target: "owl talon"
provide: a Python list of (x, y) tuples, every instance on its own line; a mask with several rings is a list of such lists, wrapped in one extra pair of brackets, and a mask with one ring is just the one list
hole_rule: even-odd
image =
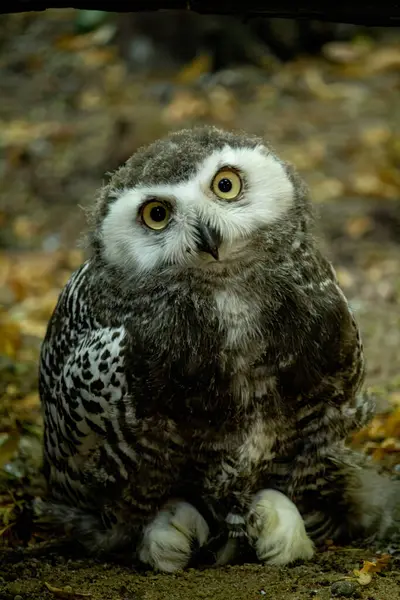
[(288, 564), (298, 559), (309, 559), (313, 556), (314, 550), (313, 544), (307, 535), (302, 517), (294, 504), (283, 494), (275, 490), (263, 490), (256, 495), (250, 508), (247, 518), (247, 533), (256, 551), (259, 560), (278, 565)]
[(160, 510), (152, 522), (146, 527), (139, 553), (139, 557), (142, 562), (150, 565), (153, 569), (170, 573), (175, 572), (186, 567), (196, 546), (202, 547), (207, 540), (209, 533), (209, 528), (204, 518), (191, 504), (183, 501), (172, 501)]

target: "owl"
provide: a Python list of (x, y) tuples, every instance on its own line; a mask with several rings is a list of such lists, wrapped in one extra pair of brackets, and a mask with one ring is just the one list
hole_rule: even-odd
[(89, 216), (88, 260), (72, 275), (60, 296), (42, 345), (40, 365), (40, 392), (44, 413), (44, 469), (49, 491), (40, 513), (60, 525), (92, 553), (122, 552), (158, 571), (174, 572), (193, 563), (194, 557), (212, 547), (212, 561), (218, 565), (236, 560), (240, 547), (247, 546), (260, 561), (282, 565), (312, 557), (316, 547), (327, 539), (339, 540), (385, 535), (392, 525), (395, 492), (388, 481), (367, 466), (344, 445), (349, 432), (367, 422), (373, 412), (373, 402), (360, 391), (364, 374), (363, 350), (357, 325), (330, 263), (319, 252), (313, 234), (313, 213), (306, 187), (292, 166), (281, 160), (264, 140), (253, 136), (207, 126), (175, 132), (139, 150), (116, 171), (100, 191)]

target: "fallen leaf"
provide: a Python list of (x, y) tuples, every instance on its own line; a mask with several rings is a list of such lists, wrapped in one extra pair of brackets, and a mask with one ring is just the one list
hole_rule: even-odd
[(39, 393), (35, 392), (31, 392), (26, 396), (18, 402), (18, 407), (17, 405), (18, 410), (30, 411), (31, 409), (35, 408), (40, 405)]
[(367, 46), (363, 45), (346, 42), (334, 41), (325, 44), (322, 49), (323, 55), (329, 60), (335, 63), (344, 64), (353, 63), (360, 60), (369, 50)]
[[(323, 202), (337, 198), (342, 196), (344, 191), (344, 185), (340, 180), (331, 178), (325, 178), (320, 181), (316, 183), (312, 186), (312, 191), (315, 202)], [(303, 163), (310, 160), (308, 159), (303, 159), (302, 162)], [(311, 168), (312, 165), (308, 164), (310, 165), (306, 168)]]
[(356, 568), (353, 572), (359, 584), (363, 586), (370, 584), (372, 580), (372, 575), (369, 573), (363, 572), (360, 570), (356, 570)]
[(362, 144), (372, 148), (376, 147), (381, 144), (386, 143), (391, 138), (391, 134), (389, 126), (374, 126), (368, 127), (361, 132), (361, 137)]
[(309, 90), (316, 98), (327, 101), (335, 99), (337, 97), (337, 93), (334, 91), (334, 87), (326, 83), (321, 73), (317, 69), (313, 68), (308, 68), (303, 75), (305, 83)]
[(373, 222), (371, 218), (367, 216), (358, 216), (348, 220), (345, 227), (347, 234), (353, 239), (358, 240), (373, 229)]
[(86, 66), (90, 68), (92, 67), (94, 68), (101, 67), (114, 61), (116, 57), (116, 52), (114, 48), (109, 47), (105, 48), (92, 48), (84, 50), (81, 54), (82, 60)]
[(211, 55), (206, 53), (202, 53), (197, 56), (177, 74), (177, 81), (182, 84), (187, 84), (197, 80), (200, 76), (211, 71), (212, 61)]
[(385, 569), (389, 565), (391, 558), (391, 554), (383, 554), (382, 556), (373, 561), (364, 561), (363, 567), (361, 571), (371, 573), (378, 573)]
[(83, 593), (74, 591), (72, 587), (68, 585), (62, 588), (55, 587), (48, 583), (44, 582), (48, 590), (55, 596), (59, 598), (63, 598), (71, 600), (75, 598), (82, 598), (89, 597), (92, 595), (89, 593)]
[(17, 237), (24, 240), (28, 240), (32, 237), (37, 233), (37, 226), (32, 219), (25, 216), (19, 216), (14, 220), (13, 227), (14, 232)]
[(166, 122), (171, 123), (175, 123), (194, 118), (203, 117), (208, 113), (209, 108), (206, 100), (186, 91), (179, 91), (174, 97), (171, 103), (164, 111), (164, 117)]
[(209, 92), (210, 110), (211, 115), (215, 120), (219, 120), (221, 122), (229, 122), (234, 120), (236, 112), (235, 100), (233, 94), (221, 86), (217, 86)]
[(387, 567), (390, 561), (391, 557), (389, 554), (383, 554), (382, 556), (373, 561), (363, 561), (363, 566), (360, 570), (356, 569), (353, 572), (358, 582), (362, 585), (368, 585), (372, 580), (372, 574), (379, 573)]
[(15, 358), (16, 355), (21, 346), (22, 339), (21, 338), (21, 330), (19, 324), (11, 320), (7, 321), (5, 316), (2, 316), (0, 311), (0, 355), (4, 355), (10, 358)]
[(392, 438), (400, 438), (400, 408), (397, 408), (394, 412), (389, 414), (386, 419), (384, 427), (385, 431), (385, 437)]
[(400, 47), (396, 46), (397, 47), (377, 48), (368, 58), (367, 69), (370, 73), (374, 73), (393, 70), (394, 71), (400, 71)]

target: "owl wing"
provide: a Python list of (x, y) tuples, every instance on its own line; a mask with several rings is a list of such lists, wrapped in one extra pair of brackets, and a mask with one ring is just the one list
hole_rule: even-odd
[[(328, 539), (335, 540), (354, 531), (363, 532), (362, 506), (364, 502), (366, 514), (372, 514), (371, 507), (375, 510), (373, 495), (371, 504), (368, 508), (369, 494), (373, 493), (372, 486), (366, 493), (363, 488), (365, 482), (361, 465), (365, 466), (362, 458), (345, 446), (345, 441), (351, 431), (365, 424), (374, 413), (375, 405), (373, 397), (360, 391), (364, 376), (363, 348), (358, 327), (353, 314), (339, 288), (337, 289), (341, 299), (341, 316), (335, 341), (328, 337), (322, 347), (322, 351), (328, 354), (331, 366), (327, 374), (322, 374), (321, 380), (309, 396), (310, 403), (303, 404), (297, 414), (296, 430), (299, 440), (291, 466), (288, 489), (289, 496), (295, 501), (305, 521), (307, 532), (316, 543), (323, 543)], [(354, 491), (359, 492), (359, 502)]]
[(71, 279), (62, 294), (49, 325), (48, 331), (42, 347), (39, 374), (39, 386), (45, 417), (45, 434), (44, 438), (46, 475), (50, 481), (53, 495), (70, 496), (75, 501), (84, 501), (84, 489), (83, 480), (86, 463), (92, 450), (101, 444), (102, 450), (111, 456), (118, 472), (124, 467), (110, 444), (121, 434), (118, 417), (126, 413), (127, 382), (125, 372), (125, 358), (126, 332), (124, 327), (102, 327), (90, 317), (90, 307), (85, 294), (84, 278), (85, 268), (81, 268)]
[(313, 368), (316, 375), (313, 384), (301, 398), (297, 418), (297, 428), (301, 435), (305, 451), (312, 451), (343, 439), (355, 428), (363, 425), (372, 416), (374, 404), (371, 398), (359, 391), (364, 380), (365, 370), (363, 347), (358, 326), (346, 299), (338, 286), (334, 283), (336, 302), (332, 298), (330, 303), (333, 308), (329, 308), (330, 312), (324, 317), (325, 323), (320, 335), (316, 335), (315, 347), (319, 349), (313, 355), (313, 365), (308, 363), (309, 371)]

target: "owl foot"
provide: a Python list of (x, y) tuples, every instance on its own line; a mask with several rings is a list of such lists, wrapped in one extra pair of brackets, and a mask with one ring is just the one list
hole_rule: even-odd
[(139, 557), (141, 561), (149, 565), (156, 570), (172, 573), (186, 567), (196, 546), (200, 547), (204, 545), (209, 535), (209, 528), (204, 518), (191, 504), (183, 501), (171, 501), (162, 508), (151, 523), (145, 529), (143, 538), (139, 553)]
[(309, 559), (313, 556), (314, 550), (313, 544), (307, 535), (302, 517), (293, 502), (283, 494), (275, 490), (263, 490), (256, 495), (250, 508), (247, 518), (247, 533), (256, 551), (259, 560), (276, 565), (284, 565), (299, 559)]

